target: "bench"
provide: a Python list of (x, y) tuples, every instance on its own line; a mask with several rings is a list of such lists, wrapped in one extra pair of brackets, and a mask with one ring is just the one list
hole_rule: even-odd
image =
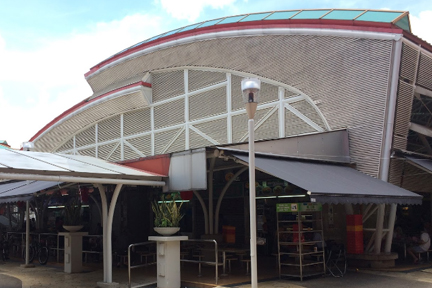
[(83, 249), (82, 253), (84, 253), (85, 261), (85, 263), (88, 263), (88, 256), (89, 254), (98, 255), (103, 255), (103, 253), (98, 251), (84, 251)]
[(249, 267), (251, 260), (252, 259), (243, 259), (240, 261), (246, 263), (246, 275), (249, 275)]

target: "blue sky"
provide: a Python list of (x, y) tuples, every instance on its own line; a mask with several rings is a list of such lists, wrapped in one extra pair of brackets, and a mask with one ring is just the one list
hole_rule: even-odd
[(197, 0), (114, 1), (64, 0), (12, 1), (0, 0), (0, 120), (0, 140), (7, 140), (13, 147), (18, 148), (22, 142), (27, 141), (46, 124), (65, 110), (93, 93), (82, 76), (94, 65), (125, 48), (143, 40), (164, 32), (193, 23), (220, 17), (247, 13), (277, 10), (328, 8), (384, 9), (410, 11), (413, 33), (432, 43), (432, 0), (408, 1), (355, 1), (326, 1), (234, 0)]

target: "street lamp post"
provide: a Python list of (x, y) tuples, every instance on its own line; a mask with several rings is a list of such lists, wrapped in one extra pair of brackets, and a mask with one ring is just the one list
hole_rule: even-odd
[(255, 160), (254, 137), (254, 118), (257, 107), (260, 88), (260, 80), (255, 78), (246, 78), (241, 81), (241, 86), (243, 94), (243, 99), (245, 103), (248, 117), (249, 149), (249, 184), (250, 230), (250, 245), (251, 267), (251, 288), (257, 288), (257, 257), (256, 234), (256, 199), (255, 192), (256, 194), (255, 181)]

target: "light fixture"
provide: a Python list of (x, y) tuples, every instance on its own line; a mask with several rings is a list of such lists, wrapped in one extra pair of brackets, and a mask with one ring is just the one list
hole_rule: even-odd
[(34, 143), (32, 142), (23, 142), (21, 146), (22, 150), (25, 151), (30, 151), (34, 149)]
[(256, 203), (255, 172), (255, 163), (254, 134), (254, 118), (258, 103), (260, 87), (260, 80), (255, 78), (246, 78), (241, 81), (241, 87), (246, 110), (249, 119), (248, 122), (249, 146), (249, 183), (250, 231), (250, 246), (251, 268), (251, 288), (257, 288), (257, 247), (256, 240), (257, 236), (256, 229)]

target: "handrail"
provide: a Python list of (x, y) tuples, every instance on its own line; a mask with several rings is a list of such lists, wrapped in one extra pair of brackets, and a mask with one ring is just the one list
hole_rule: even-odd
[(145, 242), (130, 244), (128, 247), (128, 287), (130, 288), (134, 288), (144, 286), (151, 284), (156, 284), (154, 283), (148, 283), (131, 287), (131, 269), (142, 267), (145, 267), (149, 265), (156, 264), (154, 263), (147, 264), (143, 264), (131, 266), (131, 249), (138, 246), (142, 246), (151, 245), (151, 244), (156, 245), (156, 242), (150, 241), (152, 242)]
[[(214, 262), (210, 261), (194, 260), (184, 259), (179, 260), (182, 262), (197, 263), (199, 263), (199, 271), (201, 271), (201, 264), (206, 264), (215, 265), (215, 284), (219, 283), (218, 282), (218, 270), (219, 266), (218, 259), (218, 244), (216, 240), (214, 239), (188, 239), (180, 242), (213, 242), (215, 245), (215, 260)], [(225, 263), (222, 264), (225, 265)]]

